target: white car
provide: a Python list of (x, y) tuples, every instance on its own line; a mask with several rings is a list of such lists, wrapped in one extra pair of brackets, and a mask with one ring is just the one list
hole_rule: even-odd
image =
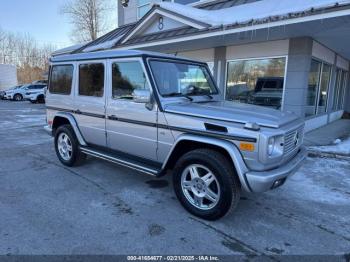
[(20, 101), (21, 101), (25, 98), (25, 94), (28, 92), (36, 90), (34, 91), (37, 91), (42, 89), (47, 86), (42, 84), (38, 84), (32, 85), (34, 84), (29, 84), (27, 85), (23, 85), (22, 87), (9, 90), (5, 93), (4, 97), (9, 100)]
[(26, 93), (25, 94), (24, 99), (28, 100), (32, 103), (45, 103), (45, 96), (47, 88), (47, 86), (42, 86), (42, 88), (40, 89), (28, 89)]

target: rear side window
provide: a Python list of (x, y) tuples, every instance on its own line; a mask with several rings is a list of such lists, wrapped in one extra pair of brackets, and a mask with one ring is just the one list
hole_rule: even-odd
[(52, 67), (51, 72), (50, 84), (49, 89), (50, 93), (56, 94), (69, 95), (71, 92), (72, 83), (73, 75), (73, 65), (57, 65)]
[(149, 90), (149, 85), (140, 62), (123, 62), (113, 63), (112, 68), (112, 94), (113, 98), (118, 99), (133, 99), (133, 94), (134, 90)]
[(102, 97), (103, 96), (104, 88), (104, 65), (101, 63), (96, 63), (92, 64), (81, 64), (79, 67), (79, 95), (86, 96)]

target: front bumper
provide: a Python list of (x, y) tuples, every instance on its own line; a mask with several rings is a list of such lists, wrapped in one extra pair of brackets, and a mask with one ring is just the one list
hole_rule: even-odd
[(305, 147), (302, 147), (296, 156), (292, 159), (286, 164), (278, 168), (272, 170), (260, 172), (248, 172), (245, 174), (247, 182), (251, 192), (264, 192), (283, 184), (285, 180), (290, 176), (294, 174), (300, 167), (306, 158), (307, 156), (307, 151)]

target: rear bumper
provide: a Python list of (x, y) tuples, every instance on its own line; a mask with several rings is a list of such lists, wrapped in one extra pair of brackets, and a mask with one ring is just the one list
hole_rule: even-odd
[(53, 136), (52, 129), (49, 125), (45, 125), (47, 126), (44, 126), (44, 130), (51, 136)]
[(248, 172), (245, 174), (248, 185), (252, 192), (264, 192), (279, 186), (282, 185), (287, 178), (295, 173), (300, 167), (306, 158), (307, 156), (307, 151), (305, 147), (302, 147), (296, 156), (292, 159), (286, 164), (278, 168), (272, 170), (260, 172)]

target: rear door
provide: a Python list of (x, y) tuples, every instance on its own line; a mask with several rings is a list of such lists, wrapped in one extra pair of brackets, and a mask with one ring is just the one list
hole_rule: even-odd
[(77, 63), (75, 98), (74, 107), (75, 117), (82, 135), (88, 144), (106, 147), (105, 110), (105, 91), (106, 75), (105, 71), (106, 65), (105, 61), (95, 61), (86, 61)]
[(141, 103), (134, 101), (133, 94), (135, 90), (147, 90), (151, 91), (149, 80), (145, 71), (143, 63), (140, 58), (132, 58), (128, 59), (109, 60), (108, 67), (110, 76), (107, 100), (107, 107), (106, 111), (107, 117), (106, 123), (107, 137), (107, 144), (110, 149), (122, 152), (150, 160), (157, 161), (157, 107), (155, 106), (151, 109), (146, 108), (146, 103)]

